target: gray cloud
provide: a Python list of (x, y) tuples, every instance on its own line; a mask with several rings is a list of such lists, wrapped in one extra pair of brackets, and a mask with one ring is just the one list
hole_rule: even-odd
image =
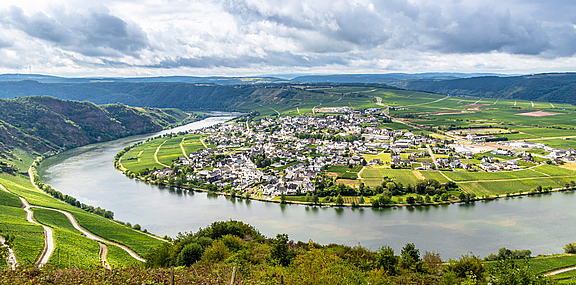
[(173, 68), (180, 67), (203, 68), (223, 67), (232, 68), (243, 68), (255, 65), (283, 67), (310, 67), (321, 66), (331, 64), (336, 64), (345, 65), (349, 63), (350, 59), (337, 56), (307, 56), (297, 55), (287, 52), (271, 52), (262, 57), (247, 56), (232, 58), (215, 56), (211, 57), (181, 58), (164, 60), (157, 64), (146, 66), (156, 68)]
[[(352, 44), (348, 49), (366, 50), (375, 48), (390, 49), (413, 49), (423, 51), (435, 51), (448, 54), (457, 53), (484, 53), (496, 51), (512, 54), (570, 56), (576, 53), (576, 46), (569, 44), (576, 39), (576, 33), (565, 28), (561, 33), (557, 27), (546, 26), (545, 21), (530, 14), (515, 14), (502, 3), (472, 6), (463, 1), (446, 1), (437, 5), (430, 5), (404, 0), (376, 0), (370, 5), (361, 5), (353, 3), (342, 2), (332, 5), (326, 5), (324, 10), (312, 14), (296, 13), (304, 10), (303, 6), (311, 4), (300, 1), (286, 1), (272, 9), (266, 5), (266, 10), (242, 0), (227, 0), (223, 2), (223, 9), (245, 24), (257, 26), (259, 23), (272, 22), (279, 26), (293, 29), (297, 31), (313, 31), (324, 37), (330, 38), (334, 41), (326, 41), (327, 47), (323, 48), (316, 46), (317, 50), (329, 52), (339, 48), (333, 43)], [(574, 11), (574, 5), (569, 5), (565, 1), (555, 0), (564, 3), (561, 7), (570, 6)], [(303, 48), (310, 45), (305, 42), (299, 42)], [(297, 36), (293, 36), (298, 41), (302, 40)], [(546, 7), (548, 11), (554, 8)]]
[(0, 15), (1, 22), (5, 25), (22, 31), (32, 37), (47, 41), (65, 50), (69, 50), (89, 56), (104, 56), (115, 57), (125, 55), (138, 56), (138, 52), (148, 46), (148, 39), (146, 34), (136, 23), (128, 23), (117, 17), (109, 14), (109, 11), (91, 11), (88, 15), (72, 14), (67, 14), (61, 11), (57, 11), (50, 16), (40, 12), (30, 16), (25, 15), (23, 10), (19, 7), (11, 6), (8, 10), (2, 11)]

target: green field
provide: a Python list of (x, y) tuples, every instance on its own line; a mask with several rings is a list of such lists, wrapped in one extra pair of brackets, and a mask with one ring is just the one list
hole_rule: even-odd
[(148, 236), (143, 233), (116, 223), (94, 214), (89, 213), (79, 208), (67, 204), (38, 191), (31, 184), (27, 178), (20, 176), (12, 176), (1, 174), (0, 181), (7, 189), (17, 195), (25, 197), (31, 205), (44, 206), (42, 207), (54, 208), (67, 211), (73, 214), (81, 226), (92, 233), (105, 239), (125, 245), (140, 255), (144, 255), (152, 248), (163, 242)]
[(552, 178), (540, 178), (520, 180), (513, 180), (495, 181), (473, 182), (458, 183), (459, 187), (468, 192), (474, 193), (478, 195), (486, 195), (503, 194), (509, 192), (511, 193), (521, 191), (526, 192), (534, 189), (538, 186), (547, 187), (545, 186), (550, 186), (554, 188), (563, 188), (565, 184), (574, 178), (566, 178), (554, 177)]
[(427, 179), (433, 179), (438, 181), (441, 183), (445, 183), (450, 181), (440, 172), (438, 171), (418, 171)]
[(543, 140), (531, 140), (532, 142), (543, 143), (553, 148), (562, 149), (572, 148), (576, 148), (576, 140), (555, 139), (547, 139)]
[(363, 171), (361, 175), (365, 184), (368, 186), (373, 187), (380, 185), (384, 177), (388, 177), (392, 179), (405, 185), (409, 184), (414, 185), (420, 181), (416, 176), (411, 169), (397, 169), (379, 168), (373, 167), (375, 168), (367, 168)]
[(13, 249), (18, 262), (24, 264), (33, 264), (40, 253), (41, 253), (44, 246), (44, 232), (41, 226), (29, 223), (26, 219), (26, 213), (23, 209), (14, 207), (0, 205), (0, 227), (4, 229), (7, 232), (15, 234), (14, 246)]
[[(200, 135), (190, 134), (184, 136), (180, 136), (169, 138), (159, 138), (137, 146), (128, 151), (121, 159), (122, 166), (131, 171), (136, 172), (144, 168), (153, 169), (154, 167), (161, 169), (165, 167), (164, 165), (171, 165), (173, 161), (185, 155), (182, 151), (181, 144), (187, 155), (204, 148)], [(158, 160), (161, 164), (157, 163), (155, 157), (155, 153)]]
[(563, 268), (574, 266), (576, 265), (576, 255), (563, 255), (559, 256), (551, 257), (535, 258), (531, 259), (531, 268), (535, 273), (540, 274), (552, 271)]
[(480, 181), (500, 179), (512, 179), (525, 178), (546, 177), (546, 175), (536, 171), (530, 170), (521, 170), (517, 171), (511, 171), (489, 172), (477, 172), (455, 171), (445, 171), (444, 174), (449, 178), (457, 182), (470, 181)]
[(55, 242), (55, 250), (48, 263), (63, 268), (69, 268), (68, 263), (68, 256), (70, 256), (70, 266), (85, 268), (100, 265), (98, 256), (99, 248), (98, 242), (89, 239), (81, 235), (81, 233), (74, 228), (64, 214), (55, 211), (43, 209), (33, 209), (34, 215), (37, 221), (52, 228)]

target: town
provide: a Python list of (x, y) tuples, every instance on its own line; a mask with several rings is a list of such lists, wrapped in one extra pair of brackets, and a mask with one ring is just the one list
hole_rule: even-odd
[[(469, 172), (485, 173), (492, 172), (521, 171), (527, 168), (547, 163), (562, 163), (574, 161), (574, 149), (554, 150), (542, 144), (527, 142), (499, 142), (489, 146), (483, 141), (476, 139), (472, 142), (468, 137), (444, 138), (424, 132), (401, 130), (379, 127), (390, 119), (381, 108), (371, 108), (359, 111), (346, 108), (333, 108), (320, 115), (307, 116), (265, 117), (258, 119), (245, 118), (189, 132), (188, 134), (204, 136), (202, 143), (209, 146), (180, 157), (169, 167), (151, 170), (148, 174), (152, 179), (167, 178), (178, 175), (172, 169), (186, 169), (186, 180), (205, 183), (238, 195), (271, 200), (281, 195), (303, 195), (316, 190), (316, 180), (321, 174), (330, 172), (334, 167), (342, 166), (362, 169), (347, 175), (337, 175), (338, 183), (360, 180), (374, 187), (387, 179), (395, 179), (393, 171), (397, 169), (410, 169), (423, 174), (419, 179), (445, 178), (443, 182), (458, 180), (453, 175)], [(385, 169), (393, 175), (378, 177), (375, 181), (361, 176), (363, 169)], [(544, 149), (550, 152), (546, 157), (536, 154), (531, 149)], [(345, 183), (357, 188), (360, 183)], [(406, 183), (400, 179), (394, 182)], [(442, 176), (432, 175), (439, 172)]]

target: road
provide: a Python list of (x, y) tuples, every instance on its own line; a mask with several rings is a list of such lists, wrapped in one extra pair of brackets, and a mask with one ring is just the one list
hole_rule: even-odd
[(99, 256), (101, 264), (105, 269), (111, 270), (111, 266), (108, 263), (106, 259), (108, 251), (108, 249), (106, 245), (101, 243), (99, 243), (99, 248), (100, 246), (99, 252)]
[(157, 155), (160, 149), (164, 143), (166, 143), (167, 140), (166, 140), (160, 144), (157, 148), (154, 154), (154, 158), (156, 162), (157, 163), (165, 167), (169, 167), (168, 165), (161, 163), (158, 159)]
[(184, 147), (183, 146), (183, 142), (184, 144), (185, 137), (183, 137), (181, 142), (180, 145), (181, 150), (184, 155), (184, 158), (185, 156), (187, 160), (189, 158), (185, 151)]
[(439, 170), (440, 169), (435, 157), (432, 150), (429, 145), (425, 146), (427, 147), (429, 153), (436, 168), (436, 170)]
[(544, 273), (544, 276), (551, 276), (567, 272), (571, 271), (576, 270), (576, 266), (572, 266), (574, 267), (570, 267), (556, 270), (550, 272)]
[(82, 228), (77, 222), (75, 218), (71, 213), (61, 210), (50, 208), (35, 206), (31, 206), (34, 208), (44, 209), (59, 212), (65, 215), (68, 219), (74, 228), (82, 233), (86, 237), (93, 240), (104, 243), (111, 244), (117, 246), (121, 248), (134, 258), (140, 261), (145, 262), (146, 260), (141, 257), (126, 246), (113, 242), (107, 240), (91, 233)]
[[(10, 248), (8, 248), (8, 250), (7, 263), (10, 270), (15, 270), (15, 269), (17, 265), (17, 261), (14, 253), (12, 249)], [(3, 243), (5, 243), (4, 237), (0, 236), (0, 247), (7, 246)]]
[(23, 209), (27, 212), (27, 221), (34, 224), (42, 226), (44, 230), (45, 244), (43, 249), (38, 259), (35, 264), (39, 267), (43, 267), (49, 260), (54, 251), (54, 247), (53, 234), (52, 229), (46, 226), (40, 224), (33, 218), (33, 213), (30, 209), (31, 207), (27, 201), (27, 200), (22, 197), (19, 197), (23, 205)]

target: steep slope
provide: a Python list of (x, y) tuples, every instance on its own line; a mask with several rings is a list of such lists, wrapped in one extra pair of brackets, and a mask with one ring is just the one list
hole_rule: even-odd
[[(164, 126), (179, 122), (175, 117), (166, 113), (159, 109), (152, 109), (140, 110), (120, 104), (109, 105), (100, 107), (89, 102), (66, 101), (51, 97), (43, 96), (33, 96), (10, 100), (0, 99), (0, 141), (5, 148), (17, 147), (39, 152), (79, 146), (97, 142), (111, 140), (131, 135), (146, 133), (162, 130)], [(155, 113), (161, 120), (156, 119), (148, 114)]]
[(556, 74), (541, 74), (510, 77), (497, 77), (493, 76), (448, 80), (413, 80), (396, 82), (390, 85), (402, 88), (413, 90), (434, 92), (442, 94), (459, 95), (482, 97), (492, 97), (527, 100), (534, 101), (545, 101), (563, 103), (576, 104), (576, 73), (560, 73)]

